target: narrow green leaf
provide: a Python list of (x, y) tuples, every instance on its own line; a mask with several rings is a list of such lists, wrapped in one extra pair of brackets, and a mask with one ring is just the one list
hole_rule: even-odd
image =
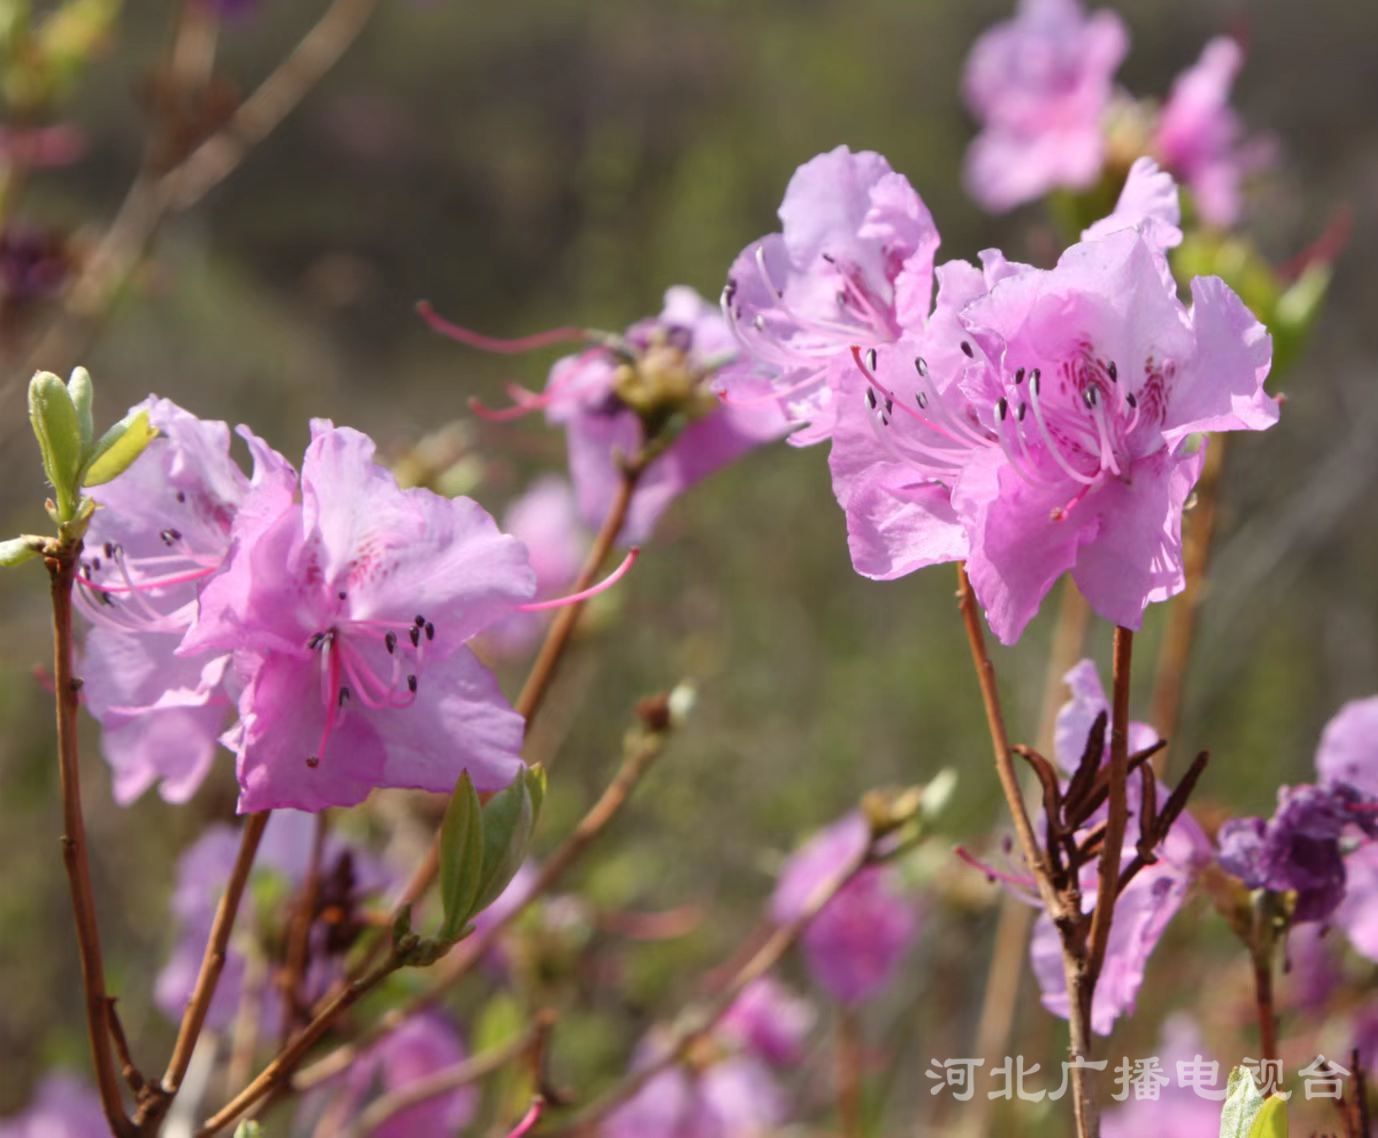
[(484, 856), (485, 819), (483, 810), (469, 774), (465, 771), (458, 782), (446, 810), (441, 830), (440, 861), (441, 890), (444, 916), (441, 933), (442, 938), (451, 939), (458, 937), (466, 921), (476, 909), (481, 887)]
[(1249, 1069), (1241, 1066), (1231, 1072), (1227, 1086), (1227, 1094), (1222, 1112), (1219, 1138), (1251, 1138), (1251, 1126), (1265, 1103)]
[(539, 818), (548, 786), (548, 777), (547, 772), (543, 764), (537, 763), (529, 767), (524, 775), (531, 802), (533, 818), (533, 826)]
[(20, 537), (12, 539), (0, 541), (0, 567), (13, 567), (24, 563), (38, 556), (40, 549), (33, 537)]
[(1288, 1119), (1286, 1102), (1280, 1095), (1272, 1095), (1266, 1101), (1255, 1117), (1247, 1138), (1288, 1138)]
[(29, 414), (34, 433), (39, 445), (45, 473), (55, 492), (57, 512), (60, 521), (69, 521), (74, 514), (79, 488), (78, 475), (83, 459), (84, 448), (77, 410), (65, 384), (52, 372), (37, 372), (32, 380), (29, 389)]
[(529, 782), (529, 772), (523, 772), (505, 789), (492, 797), (484, 808), (483, 860), (482, 879), (475, 911), (481, 911), (495, 900), (515, 875), (525, 858), (535, 819), (534, 803)]
[(77, 413), (78, 423), (80, 429), (83, 451), (90, 447), (94, 436), (93, 410), (94, 388), (89, 372), (83, 367), (76, 367), (67, 381), (67, 390)]
[(146, 412), (142, 411), (125, 418), (110, 428), (95, 445), (82, 477), (83, 486), (96, 486), (109, 482), (123, 472), (141, 455), (159, 432), (150, 423)]

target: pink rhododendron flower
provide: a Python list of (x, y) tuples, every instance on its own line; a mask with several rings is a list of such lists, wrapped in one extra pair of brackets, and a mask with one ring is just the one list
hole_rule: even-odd
[[(747, 1054), (731, 1054), (694, 1067), (674, 1066), (657, 1075), (607, 1118), (598, 1131), (603, 1138), (762, 1138), (782, 1125), (787, 1117), (785, 1097), (766, 1064)], [(648, 1041), (639, 1048), (635, 1066), (642, 1066), (653, 1061), (659, 1052), (656, 1041)]]
[(1272, 146), (1265, 141), (1244, 142), (1242, 121), (1229, 104), (1230, 91), (1243, 60), (1242, 47), (1230, 37), (1217, 37), (1207, 44), (1198, 62), (1177, 78), (1156, 124), (1153, 145), (1163, 164), (1190, 188), (1201, 216), (1212, 225), (1228, 226), (1237, 221), (1240, 209), (1240, 183), (1247, 174), (1270, 161)]
[(519, 768), (522, 722), (466, 642), (511, 613), (534, 589), (534, 577), (520, 542), (499, 532), (491, 517), (470, 499), (447, 499), (423, 489), (400, 490), (390, 473), (374, 462), (374, 443), (356, 431), (318, 422), (301, 470), (301, 497), (276, 513), (258, 508), (251, 494), (233, 528), (234, 547), (225, 568), (202, 590), (199, 617), (179, 652), (211, 649), (232, 652), (245, 689), (239, 699), (240, 727), (224, 740), (237, 752), (242, 812), (287, 806), (307, 810), (357, 803), (382, 785), (448, 792), (466, 768), (480, 791), (506, 786)]
[[(1141, 870), (1118, 897), (1103, 969), (1092, 1004), (1092, 1029), (1100, 1034), (1109, 1034), (1117, 1017), (1133, 1011), (1149, 958), (1167, 926), (1184, 901), (1197, 874), (1213, 860), (1211, 844), (1189, 813), (1181, 814), (1158, 849), (1158, 862)], [(1079, 763), (1092, 722), (1109, 708), (1093, 662), (1084, 659), (1065, 676), (1073, 697), (1062, 709), (1057, 720), (1055, 756), (1060, 767), (1069, 774)], [(1036, 923), (1030, 946), (1031, 964), (1041, 991), (1043, 1005), (1052, 1013), (1067, 1019), (1069, 1009), (1059, 933), (1045, 912)], [(1128, 789), (1130, 816), (1124, 858), (1134, 857), (1140, 782), (1131, 779)], [(1091, 864), (1084, 868), (1081, 881), (1084, 911), (1089, 912), (1095, 905), (1098, 866)], [(1145, 724), (1130, 724), (1130, 748), (1136, 751), (1156, 740), (1156, 733)], [(1159, 805), (1167, 799), (1166, 789), (1157, 787)]]
[[(580, 520), (574, 493), (569, 483), (559, 476), (547, 476), (538, 480), (509, 507), (503, 518), (502, 529), (525, 544), (536, 581), (536, 598), (546, 599), (566, 591), (578, 575), (589, 545), (586, 530)], [(545, 622), (538, 613), (516, 613), (497, 625), (485, 635), (483, 642), (505, 655), (515, 655), (526, 651), (538, 640)]]
[(1077, 0), (1021, 0), (1016, 17), (985, 32), (970, 51), (962, 87), (968, 106), (984, 129), (969, 147), (965, 169), (966, 188), (980, 204), (991, 211), (1003, 211), (1059, 188), (1087, 189), (1100, 176), (1104, 154), (1102, 122), (1113, 93), (1113, 78), (1128, 48), (1128, 34), (1120, 18), (1106, 9), (1086, 15)]
[(849, 347), (890, 343), (925, 326), (931, 301), (933, 260), (940, 238), (927, 208), (906, 180), (880, 154), (837, 148), (808, 161), (793, 174), (779, 212), (783, 230), (751, 243), (734, 261), (723, 296), (723, 308), (744, 350), (743, 358), (719, 377), (729, 405), (751, 406), (775, 396), (793, 421), (806, 425), (789, 435), (795, 446), (818, 442), (830, 435), (833, 419), (832, 383), (840, 375), (851, 381)]
[[(835, 999), (854, 1004), (878, 993), (889, 981), (917, 935), (919, 924), (918, 910), (903, 894), (897, 871), (892, 866), (878, 865), (864, 869), (839, 891), (813, 920), (801, 937), (805, 960), (811, 974)], [(801, 915), (815, 891), (827, 882), (864, 849), (870, 839), (868, 824), (859, 813), (850, 814), (812, 837), (785, 864), (772, 900), (771, 911), (776, 922), (785, 923)]]
[(802, 1061), (805, 1042), (817, 1019), (816, 1011), (806, 1000), (790, 991), (780, 982), (767, 975), (747, 985), (718, 1026), (721, 1034), (738, 1042), (772, 1065), (790, 1067)]
[(127, 804), (159, 780), (162, 797), (171, 802), (185, 802), (203, 782), (232, 706), (234, 683), (228, 652), (180, 656), (175, 651), (195, 619), (200, 591), (225, 562), (236, 518), (252, 490), (257, 508), (272, 503), (275, 509), (286, 506), (294, 493), (295, 475), (286, 461), (242, 427), (254, 460), (254, 477), (247, 477), (230, 456), (230, 430), (224, 422), (200, 420), (166, 399), (149, 397), (133, 409), (146, 411), (160, 433), (143, 456), (119, 477), (90, 491), (100, 505), (89, 528), (76, 601), (92, 625), (86, 637), (83, 672), (85, 703), (102, 727), (102, 750), (113, 770), (116, 801)]
[[(170, 906), (176, 937), (171, 954), (155, 982), (155, 1003), (171, 1020), (179, 1020), (193, 991), (217, 907), (239, 847), (240, 834), (229, 825), (216, 824), (209, 827), (180, 857)], [(283, 881), (285, 897), (293, 898), (309, 872), (315, 829), (315, 819), (298, 811), (279, 811), (271, 817), (261, 841), (253, 872), (255, 881), (276, 875)], [(381, 895), (390, 882), (387, 874), (377, 860), (332, 832), (322, 848), (319, 896), (346, 913), (365, 897)], [(232, 938), (206, 1021), (211, 1029), (229, 1028), (244, 996), (248, 961), (239, 944)], [(314, 963), (305, 985), (313, 996), (321, 995), (340, 974), (347, 943), (331, 944), (331, 932), (319, 923), (313, 933), (312, 958)], [(260, 1020), (276, 1024), (281, 1014), (280, 994), (270, 975), (262, 978)], [(268, 914), (270, 920), (285, 919), (286, 908)]]
[[(467, 1053), (455, 1028), (438, 1014), (427, 1013), (410, 1018), (362, 1055), (341, 1078), (337, 1098), (326, 1109), (339, 1112), (338, 1117), (354, 1117), (375, 1094), (399, 1091), (425, 1078), (465, 1062)], [(463, 1086), (439, 1095), (432, 1096), (389, 1117), (374, 1133), (381, 1138), (450, 1138), (473, 1122), (480, 1101), (477, 1087)]]
[(1211, 431), (1266, 428), (1277, 420), (1277, 402), (1262, 390), (1271, 360), (1271, 337), (1219, 278), (1195, 278), (1190, 309), (1179, 300), (1163, 259), (1163, 246), (1177, 230), (1158, 197), (1142, 190), (1157, 171), (1145, 166), (1116, 213), (1124, 220), (1147, 208), (1139, 223), (1079, 242), (1049, 271), (1012, 264), (996, 253), (984, 255), (982, 269), (950, 264), (940, 267), (935, 314), (926, 334), (856, 356), (867, 385), (841, 407), (831, 460), (835, 496), (847, 515), (849, 546), (858, 573), (889, 580), (928, 565), (962, 559), (996, 636), (1014, 644), (1057, 579), (1069, 570), (1097, 614), (1115, 623), (1137, 629), (1147, 603), (1166, 599), (1184, 588), (1180, 551), (1181, 512), (1204, 459), (1192, 436)]
[(646, 433), (644, 417), (682, 417), (687, 421), (640, 477), (621, 539), (634, 543), (646, 538), (665, 509), (684, 490), (763, 443), (782, 436), (787, 426), (778, 409), (766, 404), (738, 407), (721, 405), (706, 386), (715, 372), (735, 356), (737, 347), (721, 314), (689, 287), (670, 288), (661, 315), (638, 322), (626, 331), (619, 352), (600, 345), (556, 362), (541, 402), (550, 421), (566, 427), (571, 475), (580, 511), (588, 525), (598, 527), (609, 514), (620, 480), (617, 458), (638, 453)]
[(0, 1121), (0, 1138), (96, 1138), (110, 1131), (96, 1092), (84, 1082), (68, 1074), (54, 1073), (45, 1076), (29, 1106), (18, 1114)]
[(1214, 1087), (1188, 1085), (1178, 1076), (1178, 1063), (1194, 1064), (1202, 1060), (1210, 1061), (1204, 1053), (1198, 1026), (1189, 1018), (1180, 1013), (1169, 1018), (1163, 1025), (1161, 1041), (1154, 1054), (1161, 1064), (1161, 1073), (1168, 1081), (1157, 1087), (1151, 1098), (1134, 1096), (1122, 1104), (1107, 1109), (1101, 1121), (1102, 1138), (1150, 1138), (1155, 1135), (1167, 1135), (1173, 1138), (1217, 1138), (1221, 1127), (1221, 1103), (1225, 1090), (1223, 1075)]

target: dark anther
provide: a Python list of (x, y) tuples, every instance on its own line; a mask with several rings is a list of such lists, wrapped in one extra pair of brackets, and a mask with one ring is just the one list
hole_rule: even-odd
[(916, 393), (916, 401), (920, 409), (926, 409), (927, 405), (927, 400), (926, 395), (922, 392)]
[(996, 408), (998, 417), (1002, 422), (1007, 418), (1008, 412), (1008, 403), (1007, 399), (1002, 397), (997, 403)]
[(423, 615), (418, 615), (414, 618), (414, 622), (417, 627), (425, 627), (426, 619)]
[(974, 358), (974, 352), (969, 342), (963, 340), (960, 344), (961, 351), (969, 358)]
[(928, 375), (928, 366), (926, 360), (922, 357), (916, 357), (914, 361), (914, 365), (917, 373), (922, 377), (926, 378)]
[(90, 563), (90, 572), (96, 572), (100, 570), (102, 565), (101, 557), (94, 557)]
[(1031, 372), (1030, 379), (1031, 387), (1035, 395), (1041, 394), (1041, 370), (1036, 368)]
[(1021, 367), (1015, 372), (1014, 379), (1014, 383), (1018, 385), (1022, 384), (1026, 374), (1025, 369)]
[(868, 387), (865, 392), (866, 400), (869, 408), (873, 410), (877, 407), (877, 399), (873, 389)]
[(181, 534), (178, 530), (171, 528), (166, 528), (159, 533), (162, 540), (166, 545), (170, 546), (181, 539)]
[(873, 372), (876, 370), (878, 359), (876, 350), (872, 348), (867, 350), (866, 359), (868, 369)]
[(433, 623), (428, 622), (425, 626), (425, 633), (428, 640), (434, 640), (435, 634), (435, 627)]
[(337, 593), (337, 598), (341, 601), (347, 600), (347, 592), (344, 590), (339, 590)]
[(327, 638), (327, 633), (323, 632), (317, 632), (308, 640), (307, 647), (311, 650), (318, 650)]
[(1027, 404), (1021, 402), (1017, 408), (1016, 417), (1021, 423), (1024, 419), (1027, 412)]
[(1108, 364), (1107, 373), (1112, 382), (1117, 382), (1118, 374), (1116, 362), (1112, 361)]
[(1137, 409), (1137, 397), (1131, 392), (1126, 394), (1126, 402), (1131, 409)]
[(396, 650), (397, 640), (396, 632), (388, 631), (385, 635), (384, 639), (386, 649), (389, 654), (393, 654)]
[(407, 677), (408, 690), (412, 693), (416, 693), (418, 686), (418, 680), (416, 675), (412, 674)]
[(107, 541), (103, 547), (104, 552), (107, 559), (111, 560), (115, 560), (115, 547), (113, 543)]
[(409, 629), (409, 637), (413, 647), (419, 647), (421, 631), (419, 627), (414, 626)]
[(320, 760), (318, 756), (308, 756), (306, 759), (306, 764), (308, 767), (313, 769), (319, 766)]
[(180, 490), (176, 492), (176, 500), (180, 503), (184, 504), (187, 500), (187, 497), (184, 491)]
[(1089, 408), (1094, 408), (1098, 400), (1098, 390), (1094, 387), (1089, 387), (1083, 393), (1083, 398), (1085, 405)]
[(894, 403), (892, 398), (887, 397), (885, 403), (885, 416), (890, 416), (893, 412)]

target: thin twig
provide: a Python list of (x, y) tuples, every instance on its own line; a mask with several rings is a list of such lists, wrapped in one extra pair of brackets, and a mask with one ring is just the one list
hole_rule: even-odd
[(228, 943), (270, 813), (265, 811), (248, 815), (242, 828), (239, 850), (224, 892), (219, 901), (195, 986), (180, 1023), (178, 1036), (161, 1083), (162, 1091), (170, 1098), (178, 1092), (203, 1027), (225, 963)]
[(322, 810), (315, 814), (312, 843), (306, 876), (299, 893), (290, 920), (281, 986), (283, 1001), (280, 1043), (285, 1045), (298, 1021), (299, 1013), (304, 1003), (300, 990), (306, 974), (310, 953), (310, 935), (315, 922), (324, 847), (329, 824), (328, 810)]
[(197, 1138), (206, 1138), (238, 1120), (243, 1114), (286, 1081), (300, 1061), (333, 1024), (336, 1018), (400, 967), (401, 961), (391, 954), (372, 971), (343, 988), (264, 1069), (256, 1078), (206, 1121), (197, 1133)]
[(1086, 982), (1084, 961), (1074, 940), (1074, 929), (1082, 914), (1069, 904), (1079, 902), (1074, 883), (1065, 898), (1053, 888), (1048, 862), (1037, 841), (1013, 766), (1012, 753), (1000, 705), (994, 667), (987, 650), (979, 612), (964, 564), (957, 564), (959, 606), (983, 701), (999, 781), (1006, 799), (1022, 853), (1033, 874), (1045, 910), (1058, 929), (1062, 942), (1064, 976), (1069, 996), (1069, 1042), (1074, 1115), (1078, 1138), (1096, 1138), (1098, 1131), (1096, 1106), (1085, 1061), (1091, 1057), (1090, 998), (1083, 1003), (1075, 997)]
[(109, 998), (106, 987), (90, 870), (80, 788), (77, 719), (80, 683), (73, 671), (72, 591), (76, 565), (81, 549), (79, 541), (73, 545), (56, 544), (44, 560), (50, 576), (54, 661), (54, 685), (63, 830), (60, 840), (70, 890), (82, 976), (88, 1035), (102, 1108), (114, 1135), (125, 1138), (136, 1132), (124, 1109), (112, 1047)]
[(542, 1015), (514, 1038), (467, 1060), (436, 1071), (380, 1096), (358, 1115), (354, 1123), (342, 1132), (341, 1138), (366, 1138), (403, 1111), (437, 1097), (469, 1086), (495, 1073), (525, 1053), (541, 1035), (549, 1031), (553, 1020), (549, 1015)]

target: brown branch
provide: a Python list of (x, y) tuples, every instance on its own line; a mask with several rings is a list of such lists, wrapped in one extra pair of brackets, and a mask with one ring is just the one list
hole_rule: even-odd
[(1129, 691), (1133, 648), (1133, 632), (1117, 626), (1114, 636), (1112, 679), (1113, 684), (1107, 804), (1107, 819), (1099, 866), (1097, 900), (1092, 916), (1086, 972), (1088, 984), (1083, 994), (1088, 1006), (1103, 966), (1119, 890), (1120, 863), (1127, 824), (1127, 784), (1129, 769), (1128, 738)]
[(1053, 886), (1049, 864), (1040, 849), (1012, 764), (1011, 750), (1001, 708), (993, 664), (987, 651), (979, 612), (964, 565), (959, 562), (957, 597), (985, 710), (997, 773), (1024, 857), (1034, 876), (1045, 911), (1058, 929), (1062, 940), (1064, 976), (1069, 996), (1069, 1047), (1073, 1062), (1071, 1067), (1073, 1107), (1078, 1138), (1094, 1138), (1098, 1133), (1096, 1106), (1086, 1065), (1075, 1061), (1091, 1059), (1090, 996), (1079, 999), (1078, 994), (1087, 991), (1086, 965), (1075, 939), (1082, 914), (1068, 904), (1079, 897), (1074, 887), (1062, 895)]
[(864, 1138), (863, 1072), (864, 1055), (860, 1021), (855, 1009), (845, 1004), (838, 1007), (836, 1047), (838, 1112), (839, 1128), (843, 1138)]
[(75, 569), (81, 548), (79, 541), (71, 545), (55, 542), (44, 560), (50, 576), (54, 662), (53, 668), (63, 833), (60, 840), (71, 897), (84, 994), (88, 1036), (102, 1108), (113, 1134), (122, 1138), (136, 1133), (124, 1109), (112, 1047), (109, 998), (107, 994), (81, 801), (77, 724), (80, 681), (73, 672), (72, 593)]
[(179, 1090), (201, 1032), (225, 964), (228, 944), (259, 845), (270, 816), (268, 810), (247, 816), (241, 831), (240, 845), (226, 888), (219, 901), (195, 986), (180, 1024), (177, 1038), (160, 1087), (169, 1100)]
[(391, 952), (375, 969), (344, 987), (263, 1070), (256, 1078), (206, 1121), (195, 1138), (207, 1138), (237, 1121), (239, 1117), (285, 1082), (301, 1060), (332, 1025), (336, 1018), (400, 967), (402, 962)]
[(147, 1083), (132, 1057), (131, 1049), (116, 1007), (117, 1002), (114, 997), (107, 997), (107, 1014), (110, 1032), (116, 1056), (120, 1065), (120, 1073), (132, 1092), (138, 1097), (143, 1091)]

